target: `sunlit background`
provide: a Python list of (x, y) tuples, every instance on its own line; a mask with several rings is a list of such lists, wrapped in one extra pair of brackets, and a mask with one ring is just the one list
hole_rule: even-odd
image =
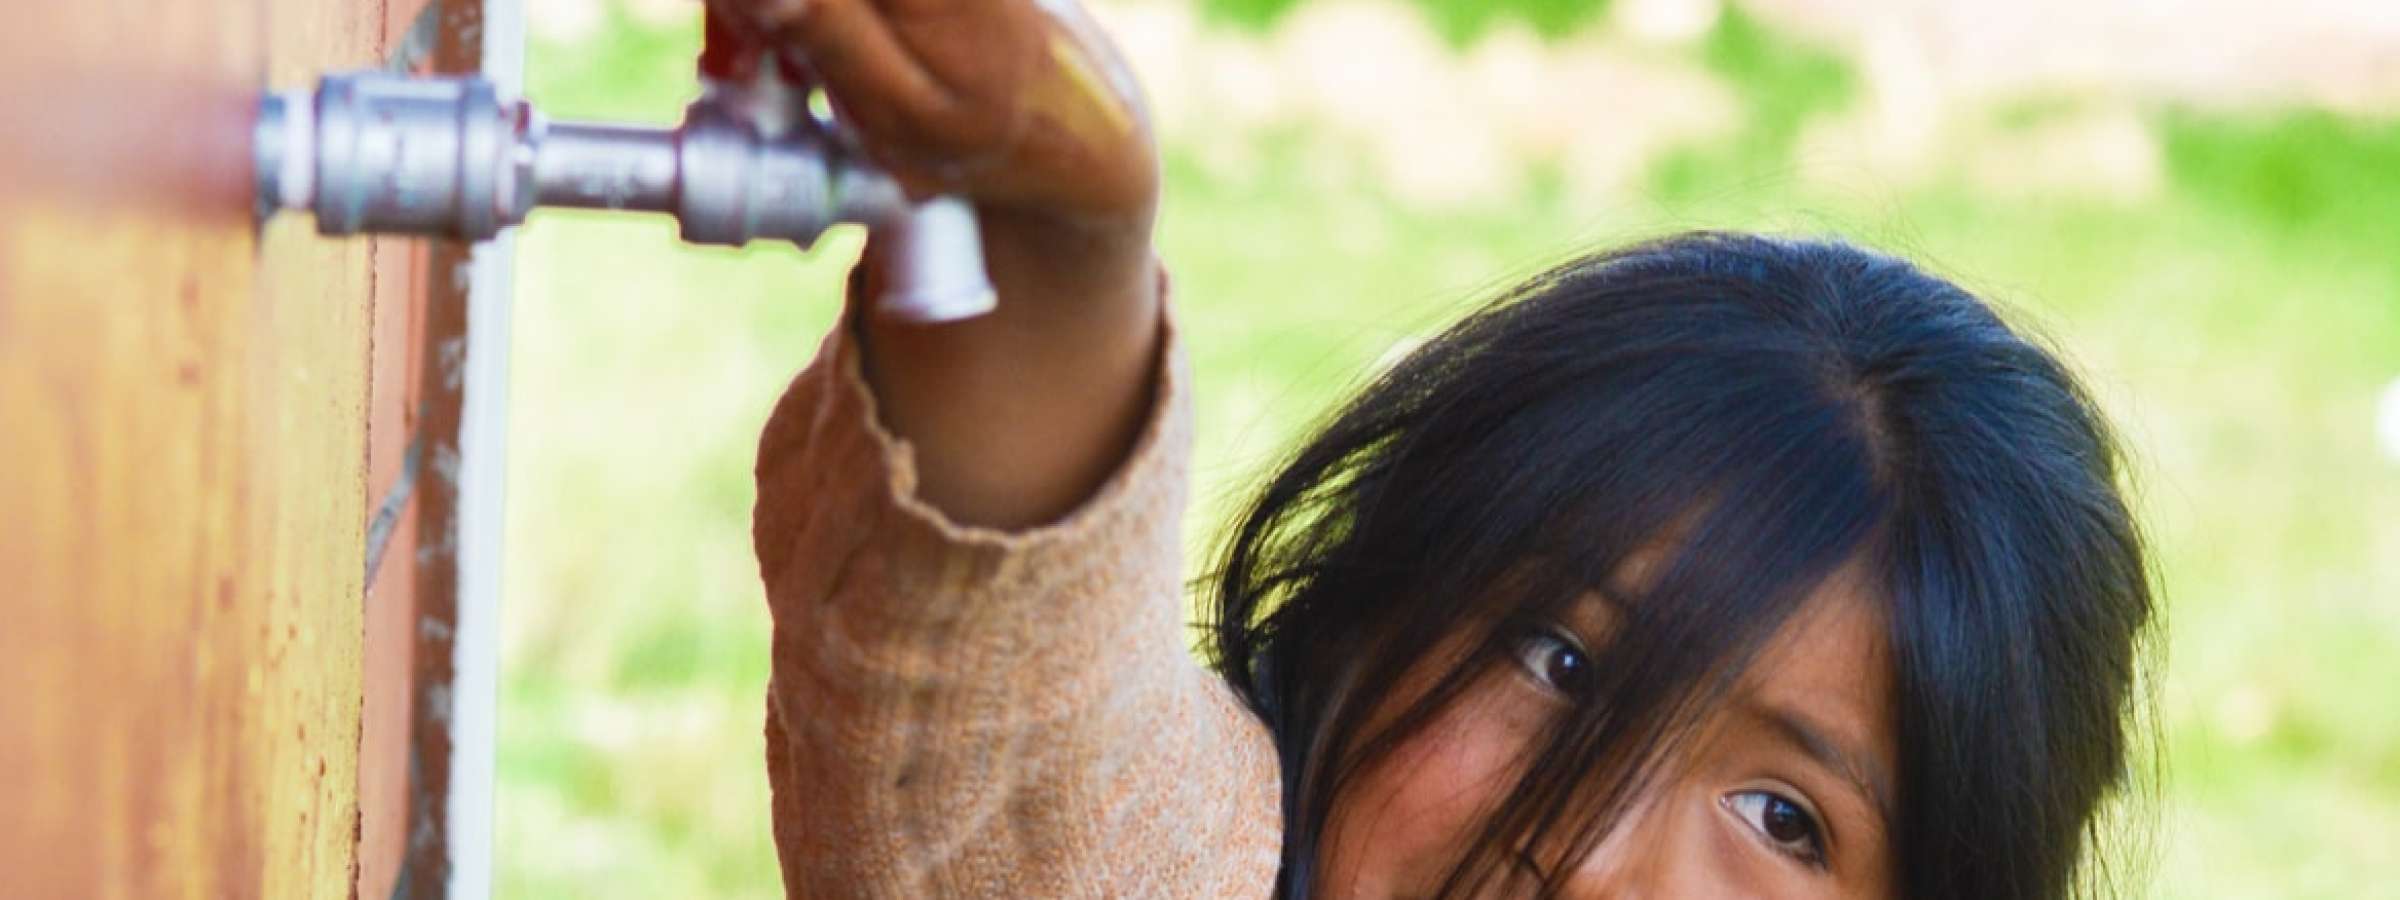
[[(1211, 0), (1115, 0), (1099, 7), (1149, 88), (1166, 142), (1169, 188), (1160, 238), (1198, 374), (1200, 465), (1189, 541), (1198, 557), (1237, 491), (1364, 372), (1498, 287), (1578, 251), (1696, 226), (1835, 234), (1905, 255), (1995, 300), (2059, 345), (2095, 386), (2139, 457), (2138, 491), (2168, 603), (2159, 694), (2165, 763), (2154, 897), (2400, 898), (2400, 4), (2386, 0)], [(773, 399), (828, 327), (857, 235), (812, 251), (691, 249), (662, 221), (544, 212), (523, 230), (515, 346), (497, 846), (502, 896), (629, 897), (769, 896), (778, 893), (760, 736), (769, 626), (748, 541), (753, 443)], [(693, 93), (698, 14), (690, 0), (530, 0), (530, 95), (552, 115), (670, 122)]]

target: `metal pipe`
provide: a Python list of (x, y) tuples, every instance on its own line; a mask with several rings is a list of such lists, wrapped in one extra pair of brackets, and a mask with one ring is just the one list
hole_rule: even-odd
[(415, 78), (371, 71), (325, 77), (315, 92), (272, 93), (262, 99), (255, 137), (258, 200), (261, 218), (279, 209), (311, 210), (322, 234), (401, 233), (485, 240), (540, 206), (667, 213), (677, 219), (685, 241), (736, 246), (757, 239), (785, 239), (805, 248), (836, 223), (858, 222), (885, 234), (895, 249), (878, 313), (918, 321), (947, 321), (987, 313), (996, 299), (983, 266), (979, 231), (971, 205), (952, 196), (911, 204), (893, 181), (850, 150), (837, 127), (797, 111), (761, 109), (762, 97), (785, 105), (800, 102), (786, 91), (714, 90), (687, 109), (685, 120), (673, 129), (546, 121), (526, 103), (499, 101), (488, 82), (472, 78)]
[(559, 122), (548, 124), (532, 142), (537, 148), (533, 167), (534, 206), (674, 212), (679, 177), (675, 134), (671, 131), (609, 125)]

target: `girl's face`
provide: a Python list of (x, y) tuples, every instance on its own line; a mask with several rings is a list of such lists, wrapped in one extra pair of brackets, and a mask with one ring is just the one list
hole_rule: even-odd
[[(1890, 823), (1896, 753), (1889, 654), (1881, 612), (1854, 564), (1829, 577), (1770, 641), (1740, 683), (1675, 752), (1610, 833), (1564, 877), (1563, 897), (1776, 898), (1877, 898), (1893, 896)], [(1588, 662), (1579, 647), (1595, 646), (1608, 633), (1609, 606), (1595, 595), (1578, 604), (1577, 620), (1516, 641), (1516, 665), (1494, 667), (1422, 730), (1369, 770), (1336, 803), (1322, 850), (1320, 896), (1331, 898), (1429, 897), (1477, 836), (1478, 825), (1519, 776), (1529, 746), (1569, 702), (1561, 691)], [(1531, 860), (1556, 857), (1534, 852), (1505, 886), (1508, 893), (1530, 893), (1539, 882)], [(1630, 560), (1615, 583), (1639, 585), (1660, 556), (1650, 551)], [(1431, 685), (1403, 684), (1386, 708), (1397, 712)], [(1425, 679), (1444, 667), (1427, 664)]]

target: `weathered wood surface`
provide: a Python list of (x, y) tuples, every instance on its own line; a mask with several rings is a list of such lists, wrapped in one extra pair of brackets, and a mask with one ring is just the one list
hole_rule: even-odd
[[(387, 889), (399, 856), (405, 736), (377, 738), (361, 772), (362, 684), (390, 691), (385, 733), (406, 719), (411, 628), (362, 676), (370, 595), (382, 630), (404, 603), (414, 573), (381, 572), (388, 587), (367, 593), (367, 523), (403, 467), (419, 361), (421, 250), (403, 242), (321, 240), (302, 217), (253, 231), (246, 158), (251, 105), (261, 87), (309, 84), (319, 72), (380, 64), (423, 2), (92, 0), (15, 6), (0, 48), (0, 721), (0, 894), (34, 897), (337, 897), (378, 876)], [(362, 868), (361, 831), (383, 852)], [(404, 538), (386, 557), (405, 564), (415, 550)]]

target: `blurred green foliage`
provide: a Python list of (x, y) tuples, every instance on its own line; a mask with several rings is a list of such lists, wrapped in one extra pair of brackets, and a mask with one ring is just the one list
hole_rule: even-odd
[[(1694, 226), (1834, 233), (1900, 253), (1989, 296), (2085, 370), (2137, 455), (2136, 487), (2169, 604), (2156, 671), (2164, 758), (2155, 897), (2400, 897), (2400, 550), (2400, 466), (2378, 454), (2371, 428), (2378, 391), (2400, 373), (2400, 129), (2301, 110), (2242, 119), (2172, 109), (2151, 116), (2166, 159), (2166, 191), (2138, 202), (2023, 194), (1951, 179), (1909, 188), (1811, 186), (1791, 158), (1802, 126), (1847, 104), (1854, 76), (1841, 58), (1789, 42), (1736, 13), (1691, 52), (1741, 97), (1747, 118), (1731, 138), (1668, 153), (1634, 195), (1604, 209), (1580, 208), (1541, 186), (1465, 212), (1408, 209), (1304, 129), (1266, 141), (1255, 165), (1233, 174), (1170, 145), (1168, 202), (1160, 233), (1200, 391), (1192, 559), (1265, 464), (1382, 359), (1499, 287), (1588, 248)], [(759, 738), (768, 626), (748, 543), (752, 443), (772, 401), (830, 323), (855, 234), (808, 254), (770, 246), (733, 252), (679, 245), (665, 221), (544, 213), (523, 231), (515, 366), (499, 812), (500, 894), (515, 897), (773, 896), (777, 890)], [(533, 47), (529, 93), (554, 115), (668, 121), (690, 94), (694, 28), (643, 26), (619, 14), (587, 41)], [(1270, 0), (1214, 0), (1220, 9), (1262, 22), (1289, 4)], [(1598, 3), (1492, 4), (1492, 9), (1546, 9), (1574, 23)], [(2030, 125), (2051, 112), (2040, 103), (1997, 114), (2004, 128)]]
[[(1436, 32), (1453, 43), (1463, 45), (1500, 24), (1512, 21), (1523, 22), (1543, 36), (1561, 36), (1590, 23), (1608, 10), (1609, 0), (1409, 0), (1432, 24)], [(1287, 14), (1299, 7), (1304, 0), (1205, 0), (1200, 6), (1213, 19), (1260, 32), (1269, 30)]]
[(1839, 111), (1854, 93), (1854, 76), (1846, 62), (1826, 51), (1779, 39), (1738, 7), (1729, 7), (1700, 47), (1700, 59), (1731, 86), (1743, 103), (1742, 126), (1729, 138), (1672, 152), (1655, 167), (1654, 190), (1659, 196), (1687, 198), (1728, 185), (1775, 178), (1788, 169), (1802, 126), (1813, 118)]
[[(2170, 172), (2187, 194), (2283, 232), (2320, 235), (2338, 240), (2400, 248), (2400, 176), (2400, 121), (2373, 123), (2352, 121), (2321, 111), (2298, 111), (2260, 120), (2226, 121), (2187, 114), (2166, 116), (2162, 123)], [(2400, 252), (2386, 256), (2400, 266)]]

